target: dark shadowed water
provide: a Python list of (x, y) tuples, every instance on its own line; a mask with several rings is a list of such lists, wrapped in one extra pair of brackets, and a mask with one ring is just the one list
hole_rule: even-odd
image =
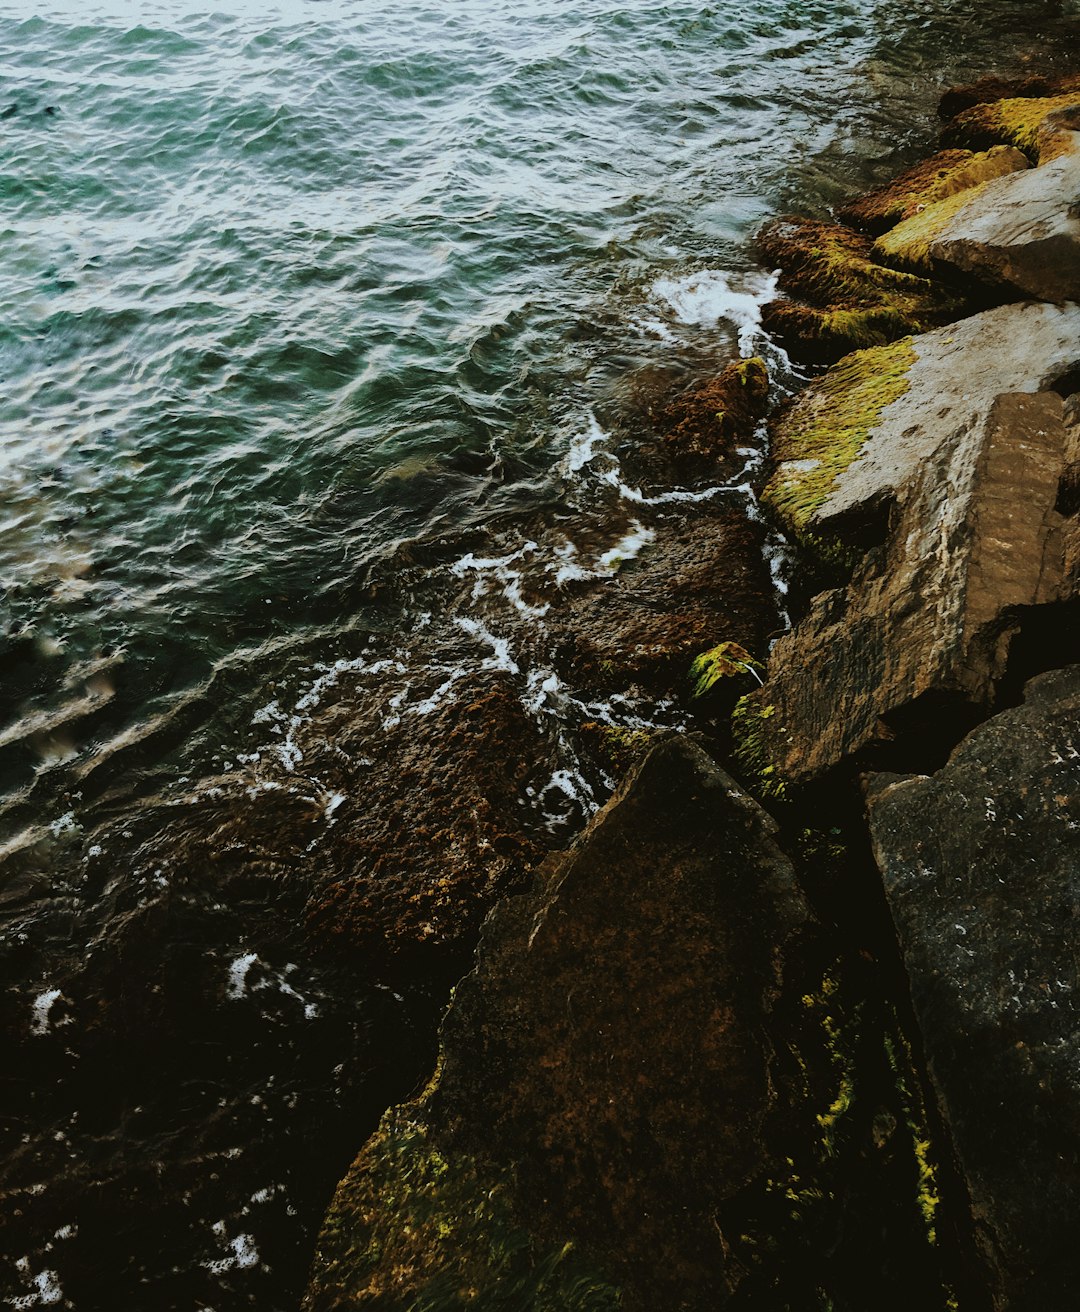
[[(316, 762), (314, 711), (345, 684), (377, 757), (382, 733), (416, 732), (458, 684), (487, 673), (503, 676), (541, 727), (544, 766), (521, 794), (538, 834), (561, 842), (602, 799), (605, 785), (580, 767), (562, 725), (585, 717), (633, 727), (679, 721), (679, 707), (636, 696), (586, 704), (566, 690), (543, 647), (570, 584), (603, 582), (662, 538), (671, 515), (691, 505), (751, 507), (746, 482), (759, 450), (713, 487), (643, 486), (622, 460), (649, 370), (692, 379), (739, 354), (764, 353), (782, 390), (799, 379), (757, 326), (772, 281), (755, 263), (751, 235), (766, 217), (792, 207), (815, 215), (926, 151), (939, 89), (989, 70), (1010, 71), (1054, 44), (1070, 5), (932, 0), (749, 0), (737, 6), (628, 0), (497, 0), (188, 4), (60, 1), (45, 8), (0, 4), (0, 921), (4, 937), (6, 1166), (0, 1180), (0, 1292), (9, 1307), (294, 1309), (327, 1191), (385, 1102), (404, 1093), (423, 1060), (437, 998), (412, 1006), (368, 974), (272, 954), (270, 921), (297, 916), (299, 903), (221, 894), (211, 878), (175, 894), (162, 979), (115, 926), (159, 915), (166, 867), (122, 852), (146, 841), (150, 800), (195, 798), (243, 770), (245, 797), (302, 784), (325, 829), (359, 804)], [(122, 1037), (126, 986), (173, 998), (133, 1046)]]

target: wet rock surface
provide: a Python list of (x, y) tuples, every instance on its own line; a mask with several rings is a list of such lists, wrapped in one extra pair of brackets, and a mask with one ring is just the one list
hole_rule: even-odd
[(768, 566), (763, 557), (764, 529), (738, 512), (702, 509), (654, 521), (656, 537), (642, 554), (622, 564), (606, 589), (588, 589), (569, 599), (555, 634), (557, 667), (566, 678), (590, 679), (597, 685), (623, 689), (634, 686), (668, 697), (684, 697), (689, 690), (688, 675), (694, 657), (722, 641), (734, 641), (754, 652), (765, 652), (768, 636), (779, 627)]
[(1026, 690), (1024, 704), (986, 721), (960, 744), (944, 769), (929, 777), (874, 776), (869, 783), (868, 808), (874, 847), (903, 952), (930, 1070), (969, 1189), (978, 1239), (990, 1268), (995, 1307), (1013, 1312), (1071, 1306), (1080, 1269), (1075, 1242), (1075, 1220), (1080, 1204), (1080, 1086), (1077, 1047), (1077, 992), (1080, 987), (1080, 945), (1076, 931), (1080, 892), (1080, 666), (1040, 676)]
[[(782, 1129), (804, 1097), (771, 1030), (781, 999), (797, 997), (814, 921), (786, 860), (771, 841), (772, 822), (693, 742), (671, 738), (654, 749), (573, 850), (543, 873), (533, 893), (506, 901), (486, 925), (477, 970), (459, 986), (443, 1028), (443, 1052), (436, 1084), (417, 1113), (427, 1155), (435, 1150), (446, 1163), (446, 1189), (464, 1172), (497, 1183), (536, 1266), (573, 1240), (595, 1285), (621, 1290), (622, 1306), (714, 1306), (729, 1299), (741, 1276), (724, 1251), (730, 1241), (709, 1217), (773, 1164)], [(480, 1279), (474, 1298), (499, 1298), (508, 1275), (478, 1255), (497, 1246), (493, 1234), (440, 1245), (429, 1234), (398, 1238), (390, 1255), (372, 1241), (381, 1208), (393, 1214), (397, 1202), (380, 1155), (401, 1139), (402, 1124), (391, 1122), (361, 1156), (340, 1190), (321, 1241), (308, 1307), (411, 1306), (461, 1285), (467, 1270)]]

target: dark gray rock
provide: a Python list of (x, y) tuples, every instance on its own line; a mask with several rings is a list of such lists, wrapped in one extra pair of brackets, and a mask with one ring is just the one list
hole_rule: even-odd
[(940, 772), (932, 777), (873, 776), (867, 803), (874, 846), (907, 968), (931, 1076), (969, 1188), (978, 1239), (990, 1267), (995, 1309), (1012, 1312), (1042, 1312), (1074, 1306), (1080, 1274), (1076, 1229), (1080, 1211), (1080, 665), (1033, 679), (1023, 706), (1001, 713), (971, 733)]

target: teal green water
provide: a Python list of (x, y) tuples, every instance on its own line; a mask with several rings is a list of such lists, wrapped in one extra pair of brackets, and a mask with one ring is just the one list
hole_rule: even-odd
[[(748, 0), (739, 6), (649, 0), (253, 3), (54, 3), (44, 12), (0, 2), (0, 913), (3, 972), (20, 981), (0, 1025), (18, 1058), (4, 1095), (21, 1109), (0, 1170), (4, 1195), (23, 1199), (0, 1263), (22, 1306), (296, 1308), (325, 1196), (357, 1133), (354, 1101), (386, 1104), (403, 1057), (374, 1050), (371, 1033), (413, 1044), (402, 998), (366, 978), (347, 989), (299, 954), (270, 959), (250, 923), (298, 915), (208, 883), (172, 891), (160, 868), (86, 874), (79, 826), (124, 812), (140, 788), (246, 767), (292, 777), (309, 712), (341, 673), (363, 685), (366, 716), (423, 715), (464, 671), (501, 670), (555, 742), (560, 714), (596, 716), (557, 685), (539, 629), (557, 618), (562, 576), (597, 579), (654, 538), (683, 487), (645, 499), (620, 464), (650, 370), (690, 380), (751, 349), (765, 353), (781, 392), (799, 377), (756, 323), (771, 283), (751, 248), (760, 221), (787, 208), (818, 214), (929, 149), (937, 90), (1047, 48), (1074, 5), (1006, 0)], [(590, 807), (565, 753), (534, 805), (563, 834)], [(163, 984), (165, 1000), (146, 1023), (128, 996)], [(325, 830), (348, 811), (349, 800), (319, 793)], [(749, 504), (744, 483), (693, 493)]]
[[(0, 271), (0, 625), (8, 655), (0, 709), (0, 780), (18, 790), (40, 769), (88, 753), (200, 679), (230, 651), (349, 613), (357, 578), (395, 542), (480, 522), (551, 494), (551, 471), (615, 372), (672, 351), (672, 341), (630, 326), (657, 277), (751, 267), (748, 240), (761, 218), (791, 203), (820, 207), (925, 140), (935, 85), (983, 67), (1058, 6), (748, 1), (740, 6), (625, 2), (401, 4), (318, 2), (267, 7), (232, 1), (206, 13), (181, 3), (50, 6), (47, 18), (0, 6), (0, 192), (4, 211)], [(80, 729), (69, 704), (106, 663), (108, 709)]]

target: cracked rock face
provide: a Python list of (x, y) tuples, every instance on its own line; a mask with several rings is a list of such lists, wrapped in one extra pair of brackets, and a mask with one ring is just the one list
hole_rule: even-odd
[(886, 547), (867, 556), (847, 587), (818, 595), (805, 619), (775, 646), (767, 685), (753, 697), (762, 714), (758, 727), (767, 759), (784, 780), (806, 783), (845, 762), (868, 763), (900, 737), (914, 760), (927, 760), (926, 743), (967, 728), (989, 705), (1006, 670), (1010, 645), (1033, 609), (1067, 601), (1076, 594), (1068, 547), (1076, 525), (1059, 512), (1059, 489), (1071, 439), (1062, 398), (1054, 392), (1001, 394), (981, 421), (964, 430), (956, 445), (942, 443), (922, 464), (894, 515)]
[(873, 776), (867, 802), (875, 851), (902, 950), (931, 1075), (969, 1189), (978, 1240), (990, 1269), (995, 1309), (1037, 1312), (1073, 1306), (1080, 1267), (1075, 1231), (1080, 1208), (1080, 665), (1033, 679), (1023, 705), (989, 719), (962, 742), (944, 769), (929, 777)]
[(884, 411), (857, 458), (838, 479), (812, 524), (816, 531), (843, 530), (844, 520), (897, 497), (928, 460), (968, 437), (985, 420), (997, 397), (1006, 392), (1039, 392), (1080, 363), (1080, 305), (1027, 303), (1002, 306), (912, 340), (917, 359), (908, 372), (908, 389)]

